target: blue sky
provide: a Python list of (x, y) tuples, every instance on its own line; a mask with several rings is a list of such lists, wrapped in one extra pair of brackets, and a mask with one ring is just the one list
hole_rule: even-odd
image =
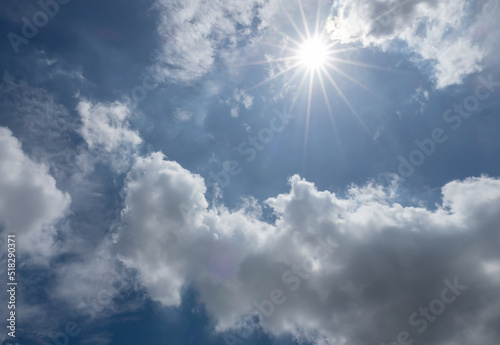
[[(5, 0), (0, 7), (0, 218), (2, 257), (1, 273), (7, 283), (7, 234), (17, 235), (17, 273), (16, 338), (2, 331), (1, 344), (304, 344), (411, 344), (498, 343), (500, 264), (499, 249), (500, 151), (498, 108), (500, 101), (498, 0), (351, 0), (317, 1), (243, 0), (239, 1), (153, 0), (110, 1), (46, 0)], [(0, 305), (8, 306), (8, 295), (3, 293)], [(8, 307), (2, 307), (2, 316), (9, 317)]]

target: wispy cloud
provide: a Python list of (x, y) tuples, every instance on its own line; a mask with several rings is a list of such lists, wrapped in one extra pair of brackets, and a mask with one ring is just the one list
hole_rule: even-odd
[(161, 18), (158, 28), (158, 33), (162, 41), (162, 46), (157, 54), (157, 58), (161, 72), (166, 77), (179, 82), (189, 83), (200, 78), (210, 71), (215, 61), (222, 51), (233, 48), (247, 40), (258, 32), (253, 26), (254, 21), (260, 21), (259, 29), (261, 30), (268, 25), (271, 18), (277, 9), (275, 5), (276, 0), (266, 0), (238, 1), (202, 2), (194, 0), (183, 1), (157, 0), (155, 6), (160, 13)]

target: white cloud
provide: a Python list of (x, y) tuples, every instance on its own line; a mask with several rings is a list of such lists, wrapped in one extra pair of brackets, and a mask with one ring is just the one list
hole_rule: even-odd
[[(128, 230), (122, 232), (119, 243), (126, 263), (131, 267), (138, 268), (143, 265), (145, 269), (140, 271), (144, 282), (150, 289), (152, 297), (168, 304), (176, 304), (180, 303), (179, 290), (184, 282), (184, 274), (185, 270), (181, 261), (177, 260), (173, 265), (163, 265), (164, 262), (185, 257), (187, 248), (183, 247), (194, 233), (200, 237), (209, 236), (206, 229), (200, 229), (201, 225), (199, 217), (189, 218), (189, 226), (183, 226), (185, 221), (178, 206), (183, 204), (206, 211), (207, 204), (203, 196), (205, 189), (202, 178), (191, 174), (176, 163), (163, 160), (163, 154), (156, 153), (144, 158), (139, 157), (128, 176), (126, 188), (126, 207), (123, 211), (123, 218)], [(147, 250), (147, 256), (143, 250), (148, 245), (150, 240), (159, 244)], [(194, 204), (191, 200), (198, 200)]]
[(15, 234), (22, 245), (19, 250), (24, 253), (28, 253), (35, 256), (43, 258), (51, 257), (56, 251), (53, 247), (54, 237), (57, 233), (54, 224), (66, 214), (71, 200), (69, 195), (60, 191), (57, 187), (54, 178), (49, 174), (46, 166), (34, 162), (23, 153), (20, 143), (7, 128), (0, 126), (0, 226), (4, 229), (4, 233)]
[(254, 97), (250, 95), (243, 90), (237, 89), (235, 89), (233, 93), (233, 98), (238, 102), (242, 103), (246, 109), (248, 109), (252, 106)]
[(94, 103), (84, 99), (78, 103), (77, 110), (81, 117), (82, 123), (81, 134), (91, 149), (98, 147), (102, 147), (105, 151), (110, 152), (122, 146), (134, 146), (139, 145), (142, 141), (137, 132), (130, 129), (130, 126), (127, 120), (131, 115), (131, 109), (127, 104), (116, 101), (116, 102), (107, 104), (99, 103)]
[(174, 116), (177, 121), (181, 122), (185, 122), (191, 120), (192, 116), (193, 118), (193, 113), (189, 111), (184, 110), (177, 108), (174, 113)]
[[(136, 152), (137, 148), (142, 142), (138, 132), (131, 129), (128, 120), (132, 115), (132, 110), (129, 104), (120, 102), (108, 103), (93, 102), (82, 98), (77, 106), (77, 110), (82, 120), (82, 125), (80, 132), (95, 158), (108, 161), (114, 170), (120, 172), (126, 171), (129, 167), (129, 163), (132, 155)], [(90, 157), (87, 152), (78, 157), (81, 161), (81, 165), (92, 167), (93, 163), (88, 161)]]
[(189, 83), (200, 78), (209, 72), (220, 51), (234, 48), (239, 43), (249, 39), (256, 32), (252, 27), (253, 21), (260, 20), (259, 31), (266, 27), (277, 9), (276, 0), (228, 1), (207, 2), (196, 0), (156, 0), (156, 7), (160, 12), (161, 20), (157, 30), (164, 42), (161, 49), (157, 55), (159, 66), (165, 77), (171, 78), (176, 81)]
[[(327, 24), (326, 29), (330, 34), (332, 39), (344, 43), (361, 42), (365, 45), (377, 45), (385, 49), (396, 39), (404, 41), (412, 51), (416, 53), (423, 59), (435, 62), (435, 71), (436, 87), (441, 88), (460, 83), (465, 76), (483, 70), (482, 61), (488, 52), (481, 46), (481, 42), (471, 34), (471, 23), (477, 23), (479, 18), (484, 22), (484, 12), (493, 18), (494, 14), (489, 12), (492, 6), (484, 6), (481, 14), (475, 14), (470, 3), (465, 0), (445, 0), (433, 1), (423, 0), (407, 1), (385, 0), (374, 2), (369, 2), (358, 0), (344, 0), (334, 3), (333, 8), (335, 15)], [(489, 3), (497, 2), (494, 0)]]
[(231, 117), (235, 118), (239, 117), (239, 114), (238, 107), (236, 106), (232, 107), (231, 106), (231, 111), (230, 113)]
[[(407, 317), (421, 305), (435, 299), (436, 289), (444, 280), (457, 278), (462, 283), (482, 282), (475, 292), (465, 293), (449, 313), (453, 315), (441, 324), (439, 336), (453, 340), (455, 331), (462, 329), (459, 321), (471, 318), (468, 307), (482, 308), (498, 289), (499, 281), (485, 273), (484, 262), (499, 261), (500, 180), (486, 177), (451, 182), (443, 187), (443, 203), (433, 210), (422, 207), (405, 207), (395, 202), (396, 184), (384, 187), (372, 182), (363, 187), (352, 186), (343, 198), (327, 191), (318, 191), (313, 184), (294, 175), (290, 180), (291, 191), (269, 199), (264, 203), (272, 208), (277, 218), (273, 225), (263, 221), (261, 205), (253, 199), (246, 200), (239, 209), (229, 210), (220, 204), (209, 208), (204, 196), (205, 186), (202, 178), (182, 168), (178, 163), (166, 160), (160, 152), (138, 159), (127, 177), (125, 189), (125, 207), (122, 212), (122, 225), (118, 233), (117, 248), (127, 266), (136, 269), (152, 298), (166, 305), (179, 305), (182, 286), (192, 285), (198, 290), (200, 301), (217, 321), (219, 331), (238, 326), (244, 316), (256, 313), (253, 303), (271, 299), (272, 290), (281, 289), (286, 299), (283, 304), (275, 305), (271, 317), (259, 316), (263, 329), (274, 334), (289, 332), (296, 336), (321, 343), (321, 339), (335, 343), (342, 340), (363, 344), (390, 342), (403, 330), (410, 328)], [(326, 260), (316, 260), (319, 241), (328, 239), (340, 245)], [(500, 316), (497, 309), (493, 313), (481, 315), (483, 325)], [(436, 331), (425, 333), (423, 339), (435, 339)], [(469, 323), (470, 335), (479, 329)], [(307, 275), (305, 267), (312, 267)], [(287, 281), (282, 280), (288, 270)]]
[(249, 109), (253, 104), (254, 97), (248, 94), (245, 90), (236, 89), (233, 91), (233, 95), (232, 99), (230, 98), (225, 101), (226, 104), (231, 105), (231, 108), (230, 113), (231, 117), (235, 118), (239, 117), (239, 114), (240, 104), (244, 106), (246, 108), (244, 109)]

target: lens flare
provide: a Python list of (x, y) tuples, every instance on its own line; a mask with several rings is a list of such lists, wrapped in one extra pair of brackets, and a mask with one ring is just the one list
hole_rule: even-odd
[(316, 70), (320, 68), (324, 67), (327, 60), (328, 54), (328, 46), (326, 42), (322, 40), (318, 37), (314, 37), (309, 39), (302, 43), (298, 50), (297, 57), (301, 64), (307, 68)]

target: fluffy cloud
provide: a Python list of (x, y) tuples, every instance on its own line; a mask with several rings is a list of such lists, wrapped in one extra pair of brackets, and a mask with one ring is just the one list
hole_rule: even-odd
[[(113, 168), (118, 172), (125, 171), (129, 165), (129, 158), (136, 150), (138, 145), (143, 142), (137, 131), (132, 130), (128, 121), (132, 114), (132, 110), (129, 104), (120, 102), (108, 103), (93, 102), (82, 98), (77, 107), (77, 111), (81, 117), (82, 125), (79, 131), (89, 147), (96, 156), (97, 159), (109, 160)], [(81, 160), (88, 159), (87, 155), (80, 155)]]
[(97, 103), (93, 103), (87, 100), (81, 100), (77, 106), (77, 110), (81, 117), (82, 123), (81, 133), (90, 148), (102, 147), (105, 151), (110, 152), (122, 146), (135, 146), (143, 142), (136, 131), (131, 130), (127, 118), (131, 116), (131, 110), (128, 105), (117, 101), (109, 104)]
[[(484, 22), (484, 13), (488, 13), (487, 20), (492, 21), (495, 17), (497, 1), (490, 1), (485, 5), (485, 1), (472, 4), (466, 0), (444, 0), (434, 1), (422, 0), (406, 1), (386, 0), (369, 2), (358, 0), (342, 0), (334, 3), (333, 8), (334, 16), (327, 24), (326, 28), (332, 39), (344, 43), (361, 42), (365, 45), (377, 45), (386, 48), (390, 42), (396, 39), (404, 41), (412, 51), (420, 55), (422, 59), (435, 61), (435, 76), (438, 88), (460, 83), (464, 77), (482, 69), (481, 63), (487, 52), (481, 46), (481, 41), (474, 37), (473, 32), (469, 27), (480, 19)], [(474, 10), (473, 5), (479, 7)]]
[(54, 224), (65, 215), (70, 203), (70, 197), (59, 190), (53, 177), (49, 174), (46, 166), (34, 162), (23, 153), (20, 143), (7, 128), (0, 127), (0, 180), (0, 227), (7, 233), (17, 234), (23, 244), (20, 250), (35, 256), (49, 257), (54, 254), (53, 244), (56, 231)]
[[(251, 315), (257, 315), (264, 330), (274, 334), (289, 332), (300, 338), (317, 342), (369, 344), (394, 341), (401, 331), (407, 331), (414, 340), (448, 343), (465, 336), (468, 341), (489, 344), (499, 332), (493, 326), (500, 318), (496, 293), (499, 287), (498, 270), (500, 237), (497, 224), (500, 220), (500, 180), (486, 177), (451, 182), (442, 188), (443, 202), (434, 209), (403, 206), (395, 201), (397, 186), (393, 184), (387, 187), (372, 183), (362, 186), (352, 186), (343, 198), (327, 191), (319, 191), (313, 184), (294, 175), (290, 180), (290, 192), (269, 199), (264, 203), (276, 214), (276, 222), (270, 224), (262, 220), (262, 206), (253, 199), (245, 200), (240, 208), (231, 211), (217, 203), (210, 207), (204, 197), (205, 186), (202, 178), (182, 168), (178, 163), (166, 160), (162, 154), (156, 153), (137, 159), (126, 181), (122, 225), (117, 235), (117, 249), (126, 265), (137, 270), (151, 297), (167, 305), (179, 305), (181, 287), (189, 285), (197, 289), (201, 302), (218, 322), (219, 331), (237, 328)], [(456, 278), (457, 284), (469, 286), (445, 312), (427, 323), (427, 328), (420, 335), (419, 328), (409, 324), (409, 316), (440, 296), (447, 283), (453, 284)], [(269, 307), (272, 299), (281, 302)], [(266, 310), (257, 310), (263, 302)]]
[(180, 82), (190, 83), (206, 74), (212, 66), (220, 51), (233, 48), (252, 37), (256, 32), (252, 26), (256, 21), (260, 23), (259, 28), (260, 30), (268, 25), (271, 17), (278, 10), (275, 0), (234, 1), (226, 0), (214, 2), (205, 2), (197, 0), (175, 0), (156, 0), (156, 7), (160, 13), (161, 19), (158, 28), (159, 35), (164, 42), (157, 56), (159, 67), (164, 76)]

